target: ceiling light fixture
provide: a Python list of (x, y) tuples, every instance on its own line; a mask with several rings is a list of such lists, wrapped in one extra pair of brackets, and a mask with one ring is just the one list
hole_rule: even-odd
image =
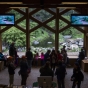
[(88, 2), (62, 2), (62, 4), (88, 4)]
[(0, 4), (22, 4), (22, 2), (0, 2)]
[(71, 9), (75, 9), (77, 7), (56, 7), (59, 9), (60, 8)]

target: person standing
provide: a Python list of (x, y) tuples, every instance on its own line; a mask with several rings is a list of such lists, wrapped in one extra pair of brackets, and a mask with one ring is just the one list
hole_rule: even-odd
[(20, 68), (21, 80), (21, 85), (26, 85), (26, 81), (28, 76), (28, 72), (29, 68), (28, 70), (28, 64), (25, 56), (22, 56), (22, 59), (20, 63)]
[(44, 63), (44, 53), (42, 51), (40, 56), (41, 58), (40, 57), (41, 60), (41, 64), (43, 67)]
[(27, 60), (28, 62), (30, 72), (31, 70), (33, 58), (33, 52), (32, 54), (31, 49), (30, 47), (26, 53)]
[(48, 61), (50, 61), (50, 56), (51, 50), (47, 50), (47, 51), (44, 55), (44, 64)]
[(15, 55), (15, 49), (14, 42), (10, 44), (12, 45), (9, 46), (9, 56), (10, 56), (14, 57)]
[(15, 49), (15, 66), (18, 66), (18, 62), (19, 56), (18, 56), (16, 48)]
[(10, 55), (7, 59), (7, 64), (9, 76), (9, 82), (10, 86), (13, 85), (14, 79), (15, 70), (14, 72), (15, 69), (15, 66), (13, 61), (13, 57), (11, 56)]
[(56, 56), (55, 50), (52, 50), (51, 55), (50, 53), (50, 58), (51, 68), (53, 71), (54, 73), (56, 64), (57, 58), (57, 54)]
[(73, 81), (73, 83), (72, 88), (76, 88), (75, 87), (77, 84), (77, 88), (80, 88), (81, 84), (82, 83), (80, 82), (84, 80), (84, 76), (80, 69), (80, 66), (78, 62), (75, 62), (74, 66), (73, 73), (71, 77), (71, 81)]
[(79, 55), (77, 61), (81, 67), (81, 62), (85, 57), (85, 55), (83, 50), (82, 48), (80, 53), (79, 51)]
[(57, 78), (58, 88), (65, 88), (65, 82), (64, 84), (65, 74), (66, 70), (64, 64), (63, 66), (62, 61), (59, 61), (58, 64), (58, 66), (56, 70), (55, 75), (57, 75)]

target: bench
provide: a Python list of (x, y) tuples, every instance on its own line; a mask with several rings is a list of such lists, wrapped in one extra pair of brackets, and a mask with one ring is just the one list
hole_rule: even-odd
[(78, 57), (76, 56), (68, 56), (69, 58), (69, 63), (73, 68), (75, 61), (76, 63), (76, 61)]

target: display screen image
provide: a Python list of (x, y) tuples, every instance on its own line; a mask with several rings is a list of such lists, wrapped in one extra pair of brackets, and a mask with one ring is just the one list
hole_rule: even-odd
[(13, 14), (0, 14), (0, 26), (1, 26), (14, 25), (15, 23), (15, 15)]
[(88, 15), (76, 14), (71, 14), (71, 25), (76, 26), (88, 26)]

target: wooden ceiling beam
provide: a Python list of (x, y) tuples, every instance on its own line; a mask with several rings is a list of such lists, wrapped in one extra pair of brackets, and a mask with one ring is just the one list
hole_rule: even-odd
[(26, 29), (25, 29), (21, 27), (16, 24), (15, 27), (17, 28), (25, 33), (26, 33)]
[(19, 9), (13, 9), (23, 15), (27, 14), (26, 13)]
[(7, 26), (1, 30), (0, 29), (0, 33), (2, 33), (9, 29), (10, 28), (14, 26)]
[[(55, 32), (55, 30), (48, 26), (44, 23), (43, 23), (36, 19), (31, 16), (30, 19), (34, 20), (36, 22), (40, 25), (41, 25), (41, 28), (43, 26), (53, 32)], [(32, 30), (32, 29), (31, 28), (31, 30)]]
[(79, 27), (73, 26), (71, 27), (73, 27), (80, 31), (80, 32), (85, 33), (86, 31)]
[(60, 19), (65, 22), (69, 25), (70, 25), (70, 27), (73, 27), (82, 32), (83, 33), (85, 33), (85, 29), (84, 31), (82, 28), (74, 26), (71, 26), (71, 24), (70, 22), (61, 16), (60, 15)]
[(41, 25), (37, 25), (37, 26), (33, 28), (30, 30), (29, 29), (29, 33), (30, 33), (36, 30), (41, 27)]
[(58, 14), (61, 15), (62, 15), (69, 11), (70, 11), (70, 9), (67, 9), (63, 10), (63, 11)]
[(59, 34), (60, 33), (69, 28), (70, 26), (70, 24), (68, 25), (63, 28), (59, 30)]
[(66, 19), (61, 16), (59, 18), (63, 21), (68, 24), (70, 24), (70, 22)]
[(53, 15), (57, 15), (55, 14), (57, 13), (47, 8), (43, 9)]
[(54, 14), (54, 16), (45, 21), (44, 24), (46, 24), (50, 22), (55, 19), (56, 16)]
[(22, 17), (15, 22), (15, 24), (17, 24), (21, 22), (21, 21), (25, 19), (25, 16)]
[(29, 16), (30, 16), (36, 13), (42, 9), (40, 9), (38, 8), (30, 12), (30, 7), (29, 10)]

